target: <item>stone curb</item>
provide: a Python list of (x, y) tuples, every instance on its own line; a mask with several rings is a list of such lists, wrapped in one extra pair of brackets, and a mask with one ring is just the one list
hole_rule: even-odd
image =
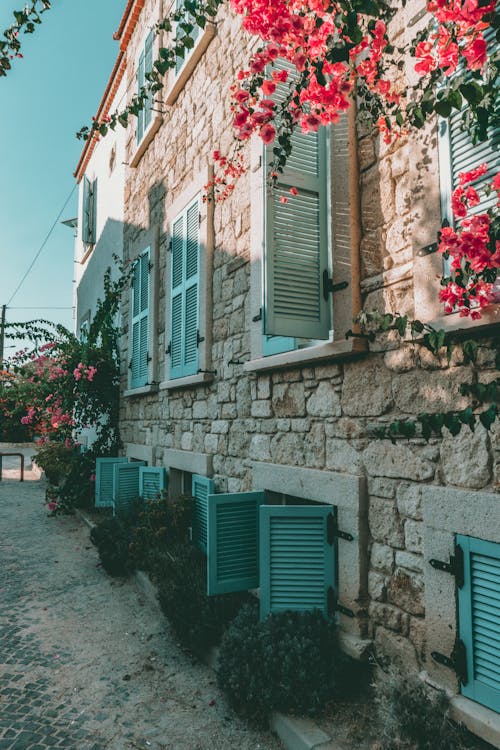
[[(316, 723), (309, 719), (289, 716), (278, 713), (274, 713), (271, 719), (270, 725), (283, 744), (286, 750), (346, 750), (329, 735), (322, 730)], [(146, 573), (137, 570), (132, 577), (137, 588), (155, 608), (160, 616), (164, 617), (158, 601), (156, 587), (150, 580)], [(213, 649), (204, 660), (210, 668), (215, 669), (217, 654), (216, 649)], [(96, 525), (80, 511), (76, 509), (75, 514), (90, 530)]]

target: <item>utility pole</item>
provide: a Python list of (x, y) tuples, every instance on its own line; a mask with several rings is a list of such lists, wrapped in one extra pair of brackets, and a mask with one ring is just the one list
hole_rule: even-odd
[(2, 307), (0, 322), (0, 368), (3, 366), (4, 350), (5, 326), (6, 310), (7, 306), (4, 304)]

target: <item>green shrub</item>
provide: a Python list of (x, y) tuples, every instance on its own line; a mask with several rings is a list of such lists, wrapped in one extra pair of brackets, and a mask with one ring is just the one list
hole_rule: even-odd
[(129, 551), (130, 537), (130, 531), (127, 525), (119, 518), (109, 518), (101, 521), (90, 531), (90, 538), (93, 544), (97, 547), (102, 566), (111, 576), (129, 576), (135, 567)]
[(270, 616), (261, 623), (258, 618), (258, 605), (254, 603), (243, 608), (231, 624), (222, 638), (217, 673), (218, 684), (235, 710), (249, 719), (264, 724), (272, 711), (297, 712), (315, 715), (334, 697), (346, 666), (346, 657), (341, 654), (337, 646), (336, 629), (333, 623), (324, 619), (320, 612), (286, 612)]
[(468, 747), (465, 731), (449, 719), (449, 700), (444, 692), (430, 688), (414, 673), (401, 672), (393, 666), (377, 681), (375, 698), (382, 732), (380, 750), (455, 750), (461, 750)]
[(158, 576), (159, 600), (163, 611), (169, 620), (180, 642), (194, 654), (201, 655), (218, 643), (227, 625), (235, 616), (243, 604), (249, 598), (247, 594), (229, 594), (208, 597), (206, 593), (207, 577), (205, 556), (194, 546), (178, 543), (163, 554)]

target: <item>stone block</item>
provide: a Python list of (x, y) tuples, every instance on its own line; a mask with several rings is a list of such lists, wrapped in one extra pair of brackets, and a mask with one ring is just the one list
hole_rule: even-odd
[(305, 436), (304, 443), (304, 457), (306, 466), (317, 468), (322, 468), (325, 464), (325, 444), (324, 427), (322, 423), (315, 423), (312, 427), (309, 433)]
[(406, 372), (410, 371), (416, 367), (416, 362), (417, 358), (414, 346), (409, 345), (407, 346), (401, 346), (400, 348), (388, 351), (384, 356), (384, 362), (386, 367), (390, 370), (396, 372)]
[(271, 405), (270, 401), (264, 400), (258, 400), (252, 402), (251, 407), (251, 413), (252, 417), (260, 418), (264, 418), (271, 417), (272, 415)]
[(269, 461), (271, 458), (270, 446), (271, 442), (270, 436), (257, 434), (252, 436), (249, 452), (250, 458), (261, 461)]
[(333, 416), (340, 416), (341, 410), (339, 395), (328, 381), (320, 381), (315, 391), (312, 392), (307, 401), (307, 413), (312, 416), (326, 417)]
[(305, 415), (305, 401), (304, 384), (301, 382), (296, 382), (292, 383), (284, 383), (274, 385), (273, 390), (272, 403), (274, 414), (278, 417), (301, 417)]
[(193, 405), (193, 419), (204, 419), (208, 417), (208, 406), (206, 401), (200, 401), (195, 401)]
[(360, 474), (362, 471), (362, 457), (347, 441), (335, 438), (327, 438), (326, 443), (326, 464), (327, 468), (335, 471), (344, 472), (355, 474)]
[(397, 569), (396, 573), (390, 581), (387, 587), (387, 596), (388, 602), (400, 608), (407, 613), (415, 615), (424, 615), (424, 600), (423, 602), (424, 589), (422, 577), (418, 574), (400, 569)]
[(368, 491), (369, 495), (374, 495), (378, 497), (391, 499), (394, 498), (396, 491), (397, 483), (393, 480), (382, 478), (371, 478), (368, 482)]
[(397, 550), (395, 556), (395, 561), (397, 566), (409, 570), (416, 572), (423, 572), (423, 557), (420, 555), (405, 551), (401, 551)]
[(304, 443), (303, 438), (298, 433), (291, 433), (279, 434), (274, 436), (271, 441), (271, 456), (274, 463), (301, 466), (304, 464)]
[(193, 433), (189, 432), (183, 432), (181, 439), (181, 449), (187, 451), (191, 451), (193, 448)]
[(397, 505), (399, 513), (404, 516), (418, 520), (422, 520), (422, 490), (421, 486), (414, 484), (401, 483), (398, 488), (397, 493)]
[(368, 591), (370, 598), (374, 601), (382, 602), (385, 601), (386, 595), (386, 577), (371, 570), (368, 575)]
[(411, 669), (418, 671), (419, 666), (415, 649), (413, 645), (408, 639), (387, 630), (381, 627), (377, 627), (375, 637), (375, 649), (378, 657), (386, 657), (390, 662), (406, 669)]
[(376, 624), (380, 624), (389, 629), (395, 632), (401, 632), (403, 619), (402, 612), (398, 609), (390, 605), (376, 602), (372, 602), (369, 607), (369, 615), (371, 620)]
[(326, 423), (325, 428), (327, 437), (333, 437), (349, 439), (359, 438), (365, 436), (366, 432), (364, 425), (361, 421), (347, 417), (341, 417), (338, 420)]
[(392, 405), (393, 398), (391, 381), (392, 377), (390, 372), (384, 365), (382, 359), (374, 358), (370, 360), (369, 367), (363, 362), (364, 366), (359, 363), (345, 364), (344, 379), (342, 393), (342, 414), (350, 416), (376, 416), (386, 413)]
[(405, 542), (406, 549), (411, 552), (420, 553), (422, 552), (422, 522), (408, 519), (404, 524)]
[(271, 395), (271, 382), (269, 376), (265, 375), (266, 376), (259, 376), (257, 379), (257, 397), (260, 399), (269, 399)]
[(372, 568), (383, 571), (392, 574), (394, 558), (394, 550), (389, 546), (374, 542), (371, 547), (370, 562)]
[(218, 435), (210, 434), (206, 434), (204, 440), (204, 446), (205, 452), (212, 454), (217, 453), (218, 449)]
[(216, 434), (227, 434), (229, 430), (229, 422), (224, 420), (214, 420), (211, 425), (211, 431)]
[(387, 441), (374, 441), (363, 452), (363, 460), (367, 473), (372, 476), (408, 479), (419, 481), (430, 479), (434, 476), (434, 465), (429, 461), (420, 457), (416, 451), (409, 446), (399, 444), (393, 445)]
[(467, 399), (460, 395), (460, 385), (468, 380), (468, 370), (464, 368), (452, 368), (446, 371), (416, 370), (395, 376), (393, 380), (393, 392), (395, 405), (402, 413), (415, 414), (421, 412), (438, 412), (450, 410), (462, 409), (467, 406)]
[(440, 454), (443, 478), (447, 484), (467, 488), (479, 489), (487, 485), (491, 479), (492, 459), (489, 450), (489, 440), (487, 430), (480, 424), (473, 433), (467, 426), (462, 427), (461, 432), (454, 437), (444, 429), (445, 436), (442, 442)]
[(389, 500), (375, 498), (371, 498), (369, 506), (369, 527), (372, 538), (378, 542), (395, 548), (404, 549), (404, 533), (403, 528), (393, 502)]

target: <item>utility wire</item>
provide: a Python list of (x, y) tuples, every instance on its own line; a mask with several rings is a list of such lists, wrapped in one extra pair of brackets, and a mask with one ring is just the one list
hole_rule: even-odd
[(10, 310), (69, 310), (73, 309), (73, 306), (66, 306), (68, 307), (60, 306), (49, 306), (51, 307), (43, 306), (36, 306), (32, 307), (9, 307)]
[(41, 245), (34, 257), (30, 265), (7, 303), (8, 307), (17, 294), (26, 279), (31, 271), (36, 261), (45, 247), (47, 243), (59, 221), (77, 186), (76, 182), (69, 195)]

